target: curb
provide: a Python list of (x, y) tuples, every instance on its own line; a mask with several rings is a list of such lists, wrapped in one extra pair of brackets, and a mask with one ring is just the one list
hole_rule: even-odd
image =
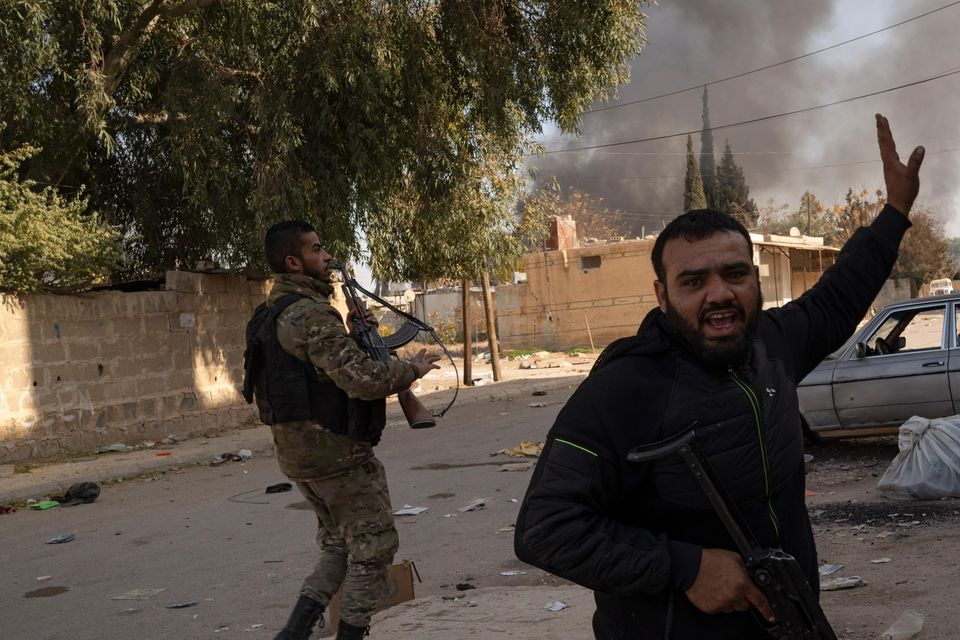
[[(146, 473), (167, 471), (210, 461), (221, 453), (245, 448), (255, 452), (272, 450), (273, 442), (269, 429), (263, 425), (249, 428), (240, 428), (212, 436), (191, 438), (169, 448), (152, 448), (124, 453), (94, 454), (88, 459), (53, 464), (30, 473), (16, 474), (0, 478), (0, 505), (65, 492), (73, 483), (86, 481), (99, 483), (124, 479)], [(479, 402), (512, 399), (540, 390), (551, 390), (577, 386), (584, 377), (584, 373), (558, 377), (514, 379), (480, 386), (461, 388), (454, 408)], [(421, 400), (428, 409), (436, 411), (445, 407), (454, 393), (450, 389), (421, 396)], [(387, 403), (387, 428), (402, 426), (404, 419), (396, 400)], [(162, 452), (169, 451), (170, 456), (158, 456)]]

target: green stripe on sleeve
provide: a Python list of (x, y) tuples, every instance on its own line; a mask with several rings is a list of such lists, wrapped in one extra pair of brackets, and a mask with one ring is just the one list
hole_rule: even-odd
[(598, 457), (598, 454), (582, 446), (572, 442), (558, 438), (555, 438), (555, 441), (561, 443), (565, 444), (585, 452), (595, 457)]

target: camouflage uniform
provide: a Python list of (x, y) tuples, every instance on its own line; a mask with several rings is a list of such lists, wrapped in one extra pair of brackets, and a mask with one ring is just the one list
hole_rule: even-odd
[[(367, 626), (399, 542), (393, 521), (392, 510), (383, 466), (374, 455), (370, 444), (333, 433), (314, 420), (278, 423), (271, 426), (281, 471), (293, 481), (311, 504), (318, 518), (317, 542), (320, 555), (313, 572), (305, 581), (300, 592), (325, 606), (343, 582), (344, 589), (340, 618), (355, 627)], [(290, 293), (306, 296), (283, 311), (276, 321), (278, 341), (286, 352), (314, 364), (321, 382), (331, 380), (349, 396), (366, 400), (384, 398), (408, 387), (419, 375), (415, 366), (396, 360), (386, 363), (372, 360), (346, 332), (341, 314), (330, 304), (332, 285), (304, 275), (278, 274), (268, 299), (268, 306)]]

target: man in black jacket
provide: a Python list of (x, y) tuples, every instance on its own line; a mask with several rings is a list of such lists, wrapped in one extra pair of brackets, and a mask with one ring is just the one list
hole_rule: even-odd
[(751, 582), (732, 540), (679, 456), (648, 463), (629, 463), (626, 454), (635, 447), (664, 440), (696, 423), (697, 441), (761, 547), (779, 547), (796, 558), (813, 589), (818, 589), (816, 549), (805, 505), (801, 426), (795, 385), (852, 334), (892, 269), (918, 188), (923, 147), (916, 148), (905, 166), (898, 158), (887, 120), (878, 114), (876, 120), (888, 202), (871, 226), (858, 230), (817, 285), (794, 302), (764, 312), (749, 233), (728, 215), (708, 210), (689, 212), (670, 223), (656, 241), (652, 254), (659, 307), (648, 314), (636, 336), (615, 342), (600, 357), (592, 373), (572, 396), (552, 426), (516, 523), (515, 549), (519, 559), (594, 590), (597, 607), (592, 626), (597, 640), (654, 640), (667, 639), (752, 640), (767, 637), (758, 619), (774, 617), (761, 591)]

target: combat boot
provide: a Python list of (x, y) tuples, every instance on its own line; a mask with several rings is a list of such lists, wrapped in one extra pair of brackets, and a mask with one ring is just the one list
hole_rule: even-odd
[(356, 627), (347, 623), (341, 619), (339, 623), (338, 632), (336, 640), (360, 640), (369, 635), (370, 626)]
[(322, 615), (325, 608), (319, 603), (306, 595), (301, 595), (298, 600), (285, 626), (273, 640), (309, 640), (315, 624), (319, 621), (321, 629), (323, 625)]

